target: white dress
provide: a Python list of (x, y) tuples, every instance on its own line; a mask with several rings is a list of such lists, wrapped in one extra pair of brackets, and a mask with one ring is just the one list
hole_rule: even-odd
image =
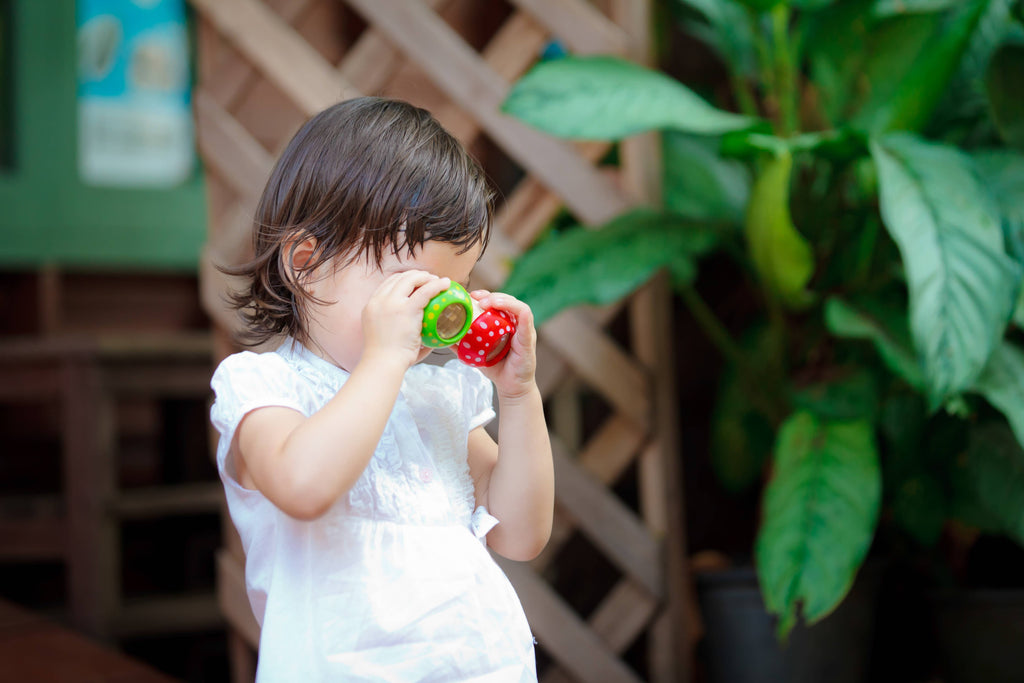
[(515, 591), (485, 548), (484, 536), (498, 521), (483, 508), (476, 508), (467, 462), (467, 433), (493, 419), (491, 383), (478, 371), (452, 360), (446, 366), (416, 365), (407, 372), (396, 404), (370, 463), (351, 491), (318, 520), (301, 522), (282, 513), (259, 492), (241, 487), (228, 452), (236, 427), (247, 413), (262, 406), (286, 406), (311, 416), (337, 392), (349, 375), (290, 339), (273, 353), (240, 352), (224, 360), (211, 381), (216, 397), (210, 416), (221, 435), (217, 459), (229, 510), (246, 552), (246, 585), (252, 610), (262, 626), (257, 681), (398, 681), (500, 683), (536, 680), (534, 641)]

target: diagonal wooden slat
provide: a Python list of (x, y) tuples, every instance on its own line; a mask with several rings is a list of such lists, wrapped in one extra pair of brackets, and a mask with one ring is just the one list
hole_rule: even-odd
[(532, 129), (499, 112), (509, 86), (445, 23), (421, 4), (392, 0), (348, 0), (353, 7), (382, 31), (429, 75), (460, 107), (473, 114), (492, 138), (524, 168), (528, 170), (561, 195), (575, 213), (588, 223), (601, 223), (626, 209), (629, 203), (618, 189), (576, 153), (570, 145)]
[(198, 117), (197, 133), (199, 149), (204, 161), (224, 178), (236, 192), (252, 203), (256, 204), (275, 161), (258, 141), (208, 94), (205, 89), (199, 89), (195, 96), (195, 106)]
[(309, 116), (341, 100), (357, 96), (359, 92), (339, 75), (337, 71), (290, 26), (258, 0), (189, 0), (192, 4), (264, 74), (279, 90), (287, 95)]
[(608, 652), (604, 645), (588, 627), (554, 592), (546, 583), (526, 566), (495, 556), (497, 562), (515, 586), (533, 630), (543, 648), (580, 681), (608, 683), (640, 683), (640, 678), (616, 657)]
[(623, 578), (606, 597), (588, 620), (595, 633), (617, 653), (622, 653), (630, 646), (640, 632), (647, 626), (658, 611), (659, 603), (651, 599), (636, 582)]
[[(360, 37), (344, 57), (338, 68), (339, 75), (365, 94), (377, 94), (394, 74), (403, 61), (402, 55), (377, 31), (371, 25)], [(422, 0), (426, 6), (439, 11), (451, 4), (451, 0)]]
[[(505, 22), (483, 51), (481, 55), (485, 62), (504, 80), (511, 81), (522, 75), (534, 61), (534, 55), (539, 52), (547, 39), (547, 31), (525, 12), (517, 12)], [(469, 147), (482, 131), (478, 122), (470, 115), (450, 102), (433, 112), (437, 119), (451, 132)]]
[(645, 439), (645, 434), (620, 415), (612, 415), (597, 431), (578, 456), (579, 462), (588, 472), (607, 485), (615, 483), (628, 466), (635, 458)]
[[(199, 32), (201, 40), (200, 50), (216, 49), (220, 53), (215, 64), (213, 57), (206, 60), (210, 67), (201, 71), (200, 81), (209, 94), (226, 109), (232, 109), (234, 105), (252, 86), (257, 80), (258, 75), (250, 63), (228, 44), (220, 40), (208, 22), (202, 21)], [(286, 22), (292, 26), (317, 0), (278, 0), (272, 9)]]
[(646, 372), (611, 339), (602, 333), (578, 311), (567, 310), (548, 320), (542, 327), (545, 341), (562, 354), (566, 362), (590, 385), (599, 391), (616, 409), (633, 420), (636, 425), (646, 429), (651, 422), (650, 382)]
[[(620, 654), (626, 651), (639, 634), (648, 626), (658, 610), (658, 603), (650, 598), (636, 583), (628, 579), (622, 579), (605, 598), (587, 621), (590, 628), (612, 651)], [(572, 677), (562, 668), (551, 669), (541, 677), (541, 683), (574, 683)]]
[(618, 567), (631, 576), (654, 597), (661, 598), (663, 594), (663, 575), (661, 570), (659, 545), (636, 515), (598, 481), (585, 472), (567, 456), (557, 439), (552, 438), (552, 443), (556, 488), (556, 502), (563, 511), (573, 517), (576, 524), (592, 543), (606, 554)]
[[(522, 180), (513, 192), (495, 219), (495, 226), (521, 250), (528, 248), (535, 240), (543, 228), (547, 226), (562, 206), (561, 200), (531, 176)], [(595, 143), (578, 143), (577, 148), (581, 156), (593, 163), (610, 149), (610, 143), (597, 142)]]
[[(618, 415), (614, 415), (605, 422), (577, 456), (577, 463), (605, 486), (610, 486), (633, 461), (636, 454), (645, 440), (645, 434), (638, 430), (626, 419)], [(542, 553), (530, 563), (539, 573), (554, 560), (575, 529), (574, 522), (556, 509), (556, 513), (549, 541)]]
[(566, 43), (571, 52), (579, 54), (606, 54), (623, 55), (627, 50), (629, 38), (622, 28), (610, 20), (587, 0), (512, 0), (515, 5), (530, 12), (559, 38)]

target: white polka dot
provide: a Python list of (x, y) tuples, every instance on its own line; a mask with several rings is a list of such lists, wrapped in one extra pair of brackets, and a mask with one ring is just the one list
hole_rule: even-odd
[(464, 341), (462, 345), (465, 348), (470, 348), (470, 345), (468, 341)]
[(487, 329), (487, 323), (484, 321), (482, 319), (480, 323), (482, 328)]
[(482, 356), (484, 354), (484, 350), (482, 349), (477, 352), (477, 353)]
[(481, 336), (477, 336), (476, 338), (478, 342), (482, 342), (483, 340)]
[(494, 336), (494, 332), (492, 330), (490, 333), (489, 331), (489, 336), (493, 337)]

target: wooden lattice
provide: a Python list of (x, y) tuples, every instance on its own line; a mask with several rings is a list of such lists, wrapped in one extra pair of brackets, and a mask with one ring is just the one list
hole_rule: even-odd
[[(510, 83), (527, 71), (554, 38), (572, 52), (618, 54), (644, 61), (648, 47), (649, 0), (515, 0), (510, 4), (459, 0), (190, 0), (199, 22), (200, 79), (195, 98), (200, 147), (209, 179), (210, 231), (201, 271), (204, 304), (219, 330), (219, 358), (235, 350), (229, 340), (239, 321), (223, 302), (232, 282), (214, 267), (246, 259), (255, 204), (278, 152), (307, 117), (343, 98), (384, 93), (427, 108), (472, 151), (500, 149), (498, 161), (523, 171), (504, 193), (490, 247), (474, 273), (474, 285), (499, 290), (513, 258), (527, 248), (563, 206), (584, 223), (603, 223), (655, 190), (650, 180), (656, 167), (651, 144), (642, 139), (623, 146), (621, 171), (598, 167), (595, 162), (609, 150), (605, 143), (572, 144), (552, 139), (499, 112)], [(570, 310), (547, 322), (540, 331), (538, 381), (552, 413), (557, 505), (554, 534), (546, 551), (530, 565), (499, 561), (518, 591), (541, 647), (552, 663), (541, 671), (543, 681), (638, 681), (644, 678), (621, 658), (642, 636), (647, 646), (646, 677), (659, 681), (688, 680), (693, 628), (684, 555), (680, 475), (676, 462), (671, 354), (664, 286), (659, 282), (614, 308)], [(581, 615), (549, 582), (566, 558), (566, 545), (579, 534), (618, 572), (611, 587), (587, 615)], [(254, 645), (259, 635), (245, 601), (238, 540), (220, 556), (221, 605), (242, 640)], [(610, 407), (599, 426), (580, 428), (580, 395), (585, 390)], [(624, 503), (611, 489), (627, 470), (637, 472), (639, 510)], [(628, 305), (632, 335), (628, 351), (605, 328)]]

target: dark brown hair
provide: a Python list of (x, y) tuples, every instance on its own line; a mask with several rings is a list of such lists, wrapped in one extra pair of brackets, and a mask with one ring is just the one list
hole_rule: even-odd
[[(254, 259), (237, 267), (222, 267), (223, 272), (248, 278), (248, 286), (230, 297), (247, 324), (242, 342), (256, 345), (284, 333), (306, 342), (305, 315), (312, 298), (301, 285), (309, 274), (340, 256), (336, 264), (341, 268), (360, 258), (372, 258), (378, 266), (387, 249), (397, 255), (404, 250), (410, 255), (427, 240), (437, 240), (461, 247), (461, 253), (489, 239), (493, 195), (479, 166), (456, 140), (428, 112), (401, 101), (375, 97), (362, 97), (341, 102), (314, 116), (295, 134), (273, 169), (259, 202), (254, 221)], [(311, 260), (296, 274), (290, 267), (292, 250), (309, 236), (317, 241)]]

